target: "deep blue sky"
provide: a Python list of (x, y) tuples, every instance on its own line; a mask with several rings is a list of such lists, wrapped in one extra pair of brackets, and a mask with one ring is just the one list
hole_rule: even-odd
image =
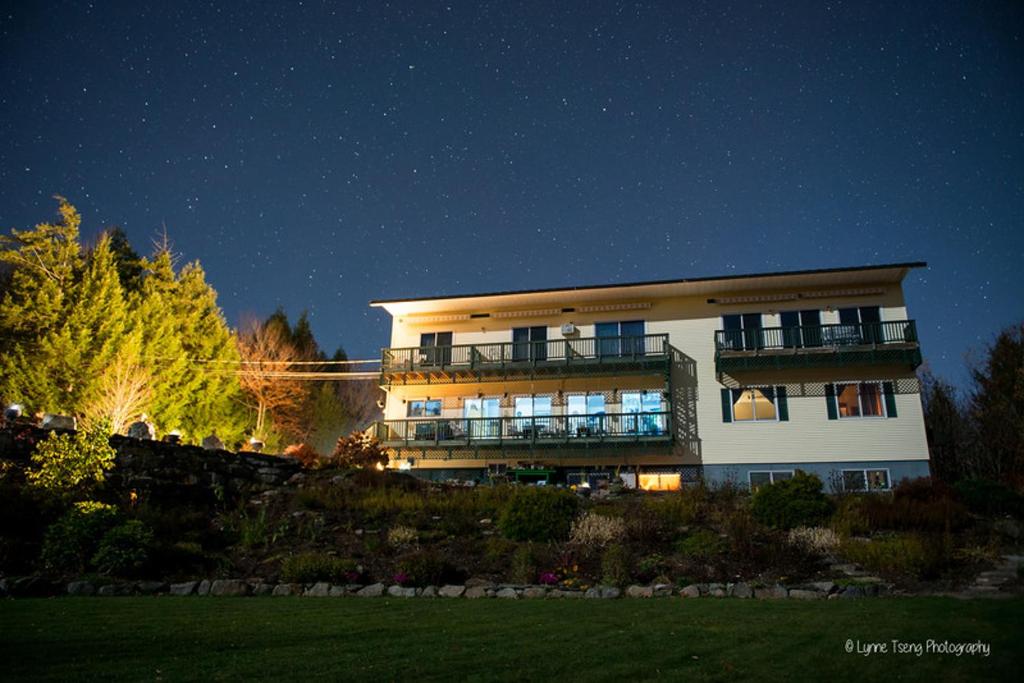
[(1024, 24), (1020, 2), (568, 3), (560, 10), (551, 2), (267, 3), (105, 2), (46, 3), (6, 1), (0, 14), (0, 228), (25, 227), (54, 216), (53, 193), (63, 193), (82, 210), (89, 238), (106, 225), (121, 224), (141, 251), (165, 224), (178, 252), (202, 261), (232, 324), (244, 313), (309, 310), (322, 346), (344, 345), (352, 357), (375, 357), (388, 338), (387, 316), (366, 306), (369, 299), (921, 260), (931, 266), (910, 276), (906, 289), (927, 358), (939, 373), (963, 381), (963, 355), (1024, 315), (1024, 105)]

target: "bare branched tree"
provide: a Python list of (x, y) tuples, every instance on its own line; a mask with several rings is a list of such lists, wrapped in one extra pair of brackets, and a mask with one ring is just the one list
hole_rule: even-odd
[(299, 369), (294, 364), (299, 358), (298, 352), (285, 336), (279, 326), (252, 320), (244, 324), (238, 338), (239, 350), (243, 362), (238, 376), (249, 405), (256, 413), (254, 436), (260, 440), (268, 437), (269, 420), (279, 431), (288, 432), (296, 429), (295, 421), (306, 395), (306, 389), (301, 382), (287, 379), (285, 373)]
[(382, 412), (378, 402), (383, 400), (384, 395), (376, 380), (339, 381), (338, 394), (342, 407), (342, 414), (345, 420), (340, 426), (342, 435), (364, 430), (373, 422), (382, 418)]
[(152, 397), (151, 383), (152, 379), (151, 373), (127, 354), (123, 353), (118, 355), (103, 373), (98, 383), (96, 397), (85, 407), (84, 416), (87, 423), (98, 423), (104, 420), (109, 421), (113, 433), (121, 434), (132, 421), (145, 412)]

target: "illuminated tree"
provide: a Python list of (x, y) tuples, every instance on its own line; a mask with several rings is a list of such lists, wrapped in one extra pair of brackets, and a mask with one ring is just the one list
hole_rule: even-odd
[(261, 323), (254, 320), (247, 323), (238, 337), (238, 348), (243, 363), (238, 376), (247, 403), (255, 413), (254, 437), (266, 441), (272, 436), (271, 423), (279, 431), (294, 433), (297, 429), (294, 419), (305, 397), (301, 384), (288, 378), (286, 374), (297, 369), (293, 364), (298, 360), (298, 353), (286, 335), (286, 330), (271, 321)]

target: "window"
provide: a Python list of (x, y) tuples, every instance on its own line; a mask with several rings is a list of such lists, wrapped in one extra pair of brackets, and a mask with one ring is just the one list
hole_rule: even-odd
[(775, 402), (775, 393), (773, 389), (767, 388), (760, 389), (753, 388), (751, 389), (733, 390), (733, 420), (737, 422), (748, 421), (777, 421), (777, 412)]
[(854, 470), (843, 470), (842, 474), (843, 490), (849, 492), (887, 490), (890, 488), (889, 473), (887, 469), (856, 469)]
[(880, 383), (859, 383), (857, 384), (835, 384), (835, 390), (839, 418), (872, 417), (882, 417), (886, 416)]
[(748, 313), (746, 314), (732, 314), (723, 316), (724, 342), (723, 347), (732, 350), (753, 350), (763, 348), (764, 344), (762, 317), (762, 313)]
[(634, 321), (606, 322), (595, 324), (595, 335), (598, 339), (597, 346), (598, 355), (604, 357), (610, 356), (643, 355), (645, 351), (644, 341), (645, 327), (644, 321)]
[(802, 311), (784, 311), (780, 313), (780, 319), (783, 335), (783, 345), (788, 348), (811, 347), (822, 346), (820, 310), (804, 310)]
[(748, 476), (751, 491), (756, 491), (759, 487), (785, 480), (793, 478), (793, 470), (770, 470), (768, 471), (749, 471)]
[(852, 307), (839, 309), (839, 318), (841, 326), (838, 331), (838, 337), (835, 341), (839, 343), (856, 344), (870, 344), (882, 341), (881, 336), (881, 319), (879, 306), (865, 306), (863, 307)]
[(512, 333), (513, 346), (512, 350), (512, 361), (547, 360), (547, 327), (543, 326), (513, 328)]
[(673, 473), (666, 472), (664, 473), (641, 473), (639, 476), (639, 488), (646, 491), (668, 491), (679, 490), (681, 487), (681, 474), (677, 472)]
[(442, 404), (441, 400), (410, 400), (407, 405), (407, 414), (409, 418), (422, 417), (440, 417)]
[(500, 402), (498, 398), (465, 398), (464, 403), (464, 414), (467, 424), (470, 438), (496, 438), (501, 436), (501, 419)]
[(641, 392), (622, 392), (621, 397), (621, 409), (622, 416), (621, 432), (628, 434), (661, 434), (666, 431), (665, 418), (663, 414), (662, 397), (661, 391), (643, 391)]
[(451, 363), (451, 348), (453, 341), (453, 332), (448, 332), (421, 333), (420, 344), (420, 363), (424, 365), (446, 365)]
[(567, 396), (567, 428), (570, 436), (586, 436), (592, 434), (603, 433), (605, 426), (605, 406), (604, 395), (600, 393), (571, 395)]

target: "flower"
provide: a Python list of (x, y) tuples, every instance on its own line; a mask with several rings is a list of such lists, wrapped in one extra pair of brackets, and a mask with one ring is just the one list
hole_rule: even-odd
[(400, 585), (405, 585), (409, 581), (410, 577), (406, 573), (402, 572), (398, 572), (392, 577), (394, 582)]
[(546, 585), (554, 585), (558, 583), (558, 577), (554, 573), (550, 572), (545, 572), (540, 575), (539, 580), (541, 584)]

